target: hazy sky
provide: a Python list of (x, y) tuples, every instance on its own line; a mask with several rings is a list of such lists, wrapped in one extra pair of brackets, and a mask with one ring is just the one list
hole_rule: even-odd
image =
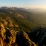
[(0, 0), (0, 6), (9, 6), (20, 7), (33, 8), (45, 8), (46, 10), (46, 0)]

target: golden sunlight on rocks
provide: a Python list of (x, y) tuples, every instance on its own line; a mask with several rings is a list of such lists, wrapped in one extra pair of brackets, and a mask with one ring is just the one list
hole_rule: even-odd
[[(30, 46), (38, 46), (33, 42), (32, 42), (28, 36), (28, 34), (26, 32), (22, 31), (9, 30), (9, 28), (5, 28), (3, 24), (1, 22), (0, 25), (0, 46), (25, 46), (23, 45)], [(25, 42), (24, 43), (24, 41), (25, 41)]]

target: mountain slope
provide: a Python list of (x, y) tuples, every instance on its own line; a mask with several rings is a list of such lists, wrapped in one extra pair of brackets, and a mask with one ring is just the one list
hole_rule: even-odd
[[(38, 25), (45, 26), (46, 27), (46, 11), (42, 11), (42, 12), (40, 12), (41, 10), (39, 12), (35, 11), (35, 9), (31, 9), (29, 10), (27, 9), (26, 11), (28, 11), (29, 14), (28, 13), (27, 20), (29, 20), (32, 21), (34, 23), (38, 24)], [(34, 11), (33, 10), (34, 10)], [(32, 11), (33, 11), (33, 12)]]
[(1, 23), (0, 24), (0, 46), (37, 46), (35, 43), (30, 40), (30, 38), (29, 38), (27, 33), (21, 30), (22, 31), (19, 31), (11, 30), (7, 28)]
[(20, 30), (21, 29), (25, 31), (28, 31), (36, 27), (37, 25), (34, 23), (26, 19), (27, 18), (26, 15), (27, 17), (29, 13), (26, 11), (17, 9), (13, 10), (9, 8), (7, 9), (3, 9), (5, 8), (1, 9), (0, 10), (0, 22), (1, 22), (7, 27), (12, 29), (13, 28), (17, 29), (15, 30)]
[[(0, 11), (0, 46), (42, 46), (46, 46), (46, 28), (42, 28), (41, 25), (45, 25), (46, 27), (46, 20), (45, 22), (46, 19), (46, 15), (45, 17), (46, 13), (45, 15), (43, 14), (34, 13), (25, 11), (25, 10), (17, 8), (1, 8)], [(38, 28), (35, 27), (39, 26), (38, 27)], [(39, 15), (40, 15), (40, 16), (39, 17)], [(43, 15), (44, 15), (44, 16), (43, 17)], [(36, 45), (36, 44), (37, 44), (38, 45)]]

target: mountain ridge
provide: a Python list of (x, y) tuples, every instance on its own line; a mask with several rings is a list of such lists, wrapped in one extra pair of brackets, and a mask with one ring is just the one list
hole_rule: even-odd
[[(11, 23), (9, 24), (14, 23), (11, 25), (15, 25), (13, 24), (17, 23), (21, 29), (25, 30), (27, 29), (27, 31), (28, 31), (35, 27), (36, 26), (38, 26), (36, 24), (32, 22), (25, 18), (28, 18), (25, 16), (29, 16), (26, 14), (30, 14), (29, 13), (23, 10), (18, 10), (20, 9), (11, 10), (9, 7), (8, 9), (2, 8), (4, 9), (0, 9), (0, 18), (4, 19), (4, 20), (8, 22), (6, 23)], [(3, 19), (2, 21), (4, 22)], [(24, 13), (24, 14), (23, 15), (23, 13)], [(5, 17), (4, 18), (4, 16), (5, 16)], [(10, 20), (9, 21), (9, 19), (10, 19)], [(1, 20), (0, 19), (0, 21), (1, 21)], [(13, 21), (13, 22), (12, 23), (12, 21)], [(26, 29), (24, 29), (24, 28), (25, 28)]]

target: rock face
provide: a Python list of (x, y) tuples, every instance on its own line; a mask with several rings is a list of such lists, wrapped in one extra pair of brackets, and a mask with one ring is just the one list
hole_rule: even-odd
[(46, 46), (46, 28), (43, 28), (39, 27), (35, 29), (28, 33), (29, 36), (31, 40), (37, 44), (39, 45), (37, 46)]
[(29, 38), (27, 33), (21, 30), (21, 31), (10, 30), (9, 28), (4, 27), (4, 26), (1, 22), (0, 25), (0, 46), (36, 46), (36, 44), (29, 39), (31, 38)]
[(0, 24), (0, 46), (3, 46), (3, 42), (5, 38), (5, 35), (4, 35), (6, 31), (3, 24), (1, 22)]
[(27, 33), (22, 30), (18, 31), (14, 30), (15, 29), (10, 29), (6, 27), (1, 23), (0, 24), (0, 46), (46, 46), (46, 28), (42, 28), (40, 27), (36, 28), (29, 32), (27, 32)]
[(36, 44), (32, 42), (28, 36), (28, 34), (23, 31), (21, 31), (17, 33), (17, 37), (15, 38), (17, 38), (17, 42), (19, 46), (36, 46)]

